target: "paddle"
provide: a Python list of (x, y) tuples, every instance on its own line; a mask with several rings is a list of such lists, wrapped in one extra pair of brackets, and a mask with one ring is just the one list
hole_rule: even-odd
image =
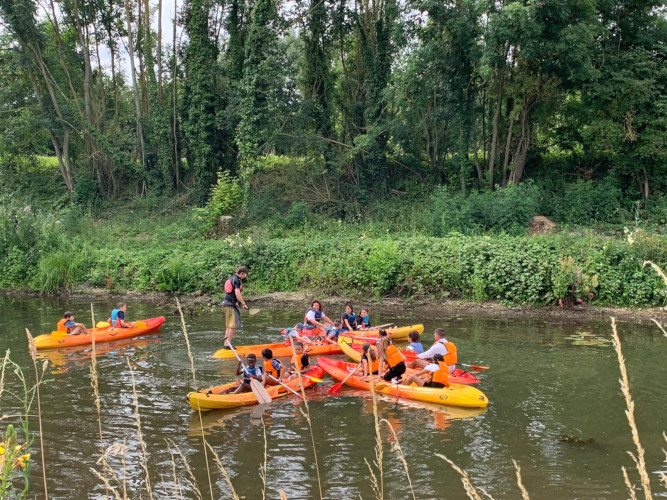
[(341, 391), (341, 389), (345, 382), (355, 373), (362, 367), (360, 364), (359, 366), (351, 372), (350, 373), (344, 380), (336, 384), (329, 389), (328, 392), (329, 395), (338, 395)]
[(288, 386), (269, 374), (267, 374), (269, 378), (270, 378), (287, 389), (294, 394), (300, 397), (301, 398), (303, 398), (303, 396)]
[(370, 328), (366, 329), (369, 330), (377, 330), (388, 327), (394, 325), (394, 323), (389, 323), (387, 324), (380, 325), (378, 326), (374, 326)]
[(487, 366), (474, 365), (462, 363), (458, 363), (456, 364), (460, 365), (471, 368), (471, 369), (480, 370), (487, 370), (491, 367)]
[(314, 382), (318, 383), (323, 382), (323, 380), (319, 378), (307, 375), (302, 374), (302, 377), (304, 377), (308, 378)]
[(251, 308), (248, 310), (248, 314), (251, 316), (253, 316), (260, 312), (260, 309), (258, 308)]
[[(250, 386), (253, 393), (257, 399), (260, 404), (268, 404), (272, 402), (272, 399), (264, 387), (254, 378), (250, 377)], [(242, 366), (244, 370), (248, 370), (247, 369), (236, 352), (234, 348), (230, 342), (227, 342), (227, 344), (230, 348), (239, 362)]]

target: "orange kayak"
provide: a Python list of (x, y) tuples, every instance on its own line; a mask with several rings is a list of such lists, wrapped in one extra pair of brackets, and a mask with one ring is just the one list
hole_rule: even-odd
[[(226, 409), (258, 404), (258, 400), (252, 391), (238, 394), (220, 394), (226, 389), (238, 386), (241, 380), (222, 385), (202, 390), (195, 392), (191, 392), (187, 395), (190, 406), (195, 410), (208, 411), (218, 409)], [(293, 393), (281, 385), (274, 386), (267, 386), (266, 391), (273, 400)], [(315, 366), (303, 373), (303, 375), (308, 375), (320, 379), (324, 373), (321, 367)], [(299, 379), (296, 378), (285, 384), (290, 388), (298, 392), (300, 391)], [(317, 383), (309, 378), (304, 376), (302, 379), (304, 388), (307, 388)]]
[[(240, 357), (244, 357), (251, 353), (256, 355), (259, 359), (261, 356), (261, 351), (266, 348), (271, 349), (274, 357), (291, 357), (293, 353), (291, 345), (281, 341), (281, 343), (252, 345), (246, 346), (235, 346), (235, 350)], [(322, 343), (314, 343), (306, 347), (306, 353), (310, 356), (329, 354), (338, 354), (343, 352), (338, 344)], [(213, 354), (213, 358), (226, 359), (230, 359), (235, 358), (234, 353), (229, 349), (220, 349)]]
[[(375, 390), (382, 394), (420, 401), (446, 405), (473, 408), (484, 408), (488, 406), (488, 399), (482, 392), (471, 386), (452, 383), (448, 386), (441, 388), (420, 387), (416, 385), (406, 385), (381, 382), (375, 385)], [(339, 381), (343, 381), (358, 365), (324, 357), (318, 359), (318, 365), (331, 376)], [(355, 374), (346, 380), (344, 384), (363, 390), (371, 390), (371, 382)], [(414, 369), (409, 371), (405, 374), (414, 373)]]
[(133, 327), (127, 328), (118, 328), (114, 327), (98, 328), (89, 329), (86, 334), (74, 335), (69, 335), (64, 332), (57, 331), (49, 334), (45, 334), (35, 337), (35, 348), (40, 349), (58, 348), (88, 344), (92, 344), (94, 337), (95, 343), (99, 343), (139, 336), (143, 335), (158, 329), (165, 321), (164, 316), (137, 321)]
[[(358, 363), (361, 362), (362, 344), (358, 343), (352, 343), (352, 339), (341, 337), (339, 337), (338, 343), (342, 350), (349, 358)], [(457, 368), (449, 376), (449, 380), (451, 383), (462, 384), (476, 384), (482, 381), (469, 373)], [(403, 350), (398, 352), (400, 352), (405, 361), (412, 361), (417, 359), (417, 354), (411, 351)], [(377, 372), (379, 368), (379, 359), (372, 362), (372, 371)]]

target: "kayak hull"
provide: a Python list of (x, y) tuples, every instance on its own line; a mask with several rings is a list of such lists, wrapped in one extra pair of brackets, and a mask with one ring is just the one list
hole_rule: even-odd
[[(426, 388), (413, 385), (409, 386), (388, 384), (383, 383), (377, 385), (377, 392), (387, 395), (413, 400), (445, 405), (470, 408), (484, 408), (488, 406), (488, 399), (482, 392), (475, 388), (467, 385), (453, 384), (443, 388)], [(357, 365), (340, 361), (330, 358), (323, 357), (318, 359), (318, 365), (327, 373), (338, 381), (343, 381)], [(360, 377), (353, 375), (346, 380), (345, 384), (362, 390), (371, 390), (371, 384)]]
[[(245, 357), (249, 354), (254, 354), (259, 358), (263, 349), (268, 348), (272, 350), (274, 357), (292, 357), (292, 345), (283, 343), (266, 344), (235, 347), (236, 352), (241, 358)], [(339, 345), (326, 343), (327, 344), (312, 344), (308, 347), (307, 354), (313, 356), (327, 354), (340, 354), (342, 351)], [(224, 359), (235, 359), (232, 349), (220, 349), (213, 354), (213, 358)]]
[[(386, 331), (393, 341), (400, 341), (407, 340), (408, 336), (411, 331), (416, 331), (421, 335), (424, 330), (424, 324), (414, 324), (416, 325), (411, 325), (393, 328), (387, 328)], [(367, 330), (355, 330), (342, 333), (343, 336), (355, 338), (378, 338), (378, 330), (369, 329)]]
[(36, 349), (47, 349), (92, 344), (94, 337), (95, 343), (100, 343), (140, 336), (157, 330), (165, 321), (165, 316), (141, 320), (146, 325), (141, 327), (119, 328), (111, 327), (88, 329), (88, 333), (79, 335), (69, 335), (62, 332), (57, 332), (37, 336), (34, 340)]
[[(241, 381), (236, 381), (230, 383), (194, 392), (190, 392), (187, 396), (190, 406), (195, 410), (200, 410), (203, 412), (221, 409), (227, 409), (258, 404), (258, 400), (253, 392), (249, 392), (237, 394), (221, 394), (225, 389), (238, 386)], [(274, 399), (293, 394), (280, 384), (275, 386), (267, 386), (266, 391), (272, 399)], [(321, 378), (324, 372), (321, 367), (315, 366), (302, 374), (317, 378)], [(298, 392), (300, 391), (299, 379), (297, 378), (285, 384), (290, 388)], [(317, 383), (311, 379), (304, 376), (302, 379), (304, 389), (305, 389)]]
[[(361, 362), (362, 344), (352, 343), (352, 339), (339, 337), (338, 343), (342, 350), (349, 358), (358, 363)], [(455, 369), (453, 373), (450, 374), (449, 379), (450, 383), (461, 384), (467, 385), (480, 383), (482, 381), (469, 373), (459, 369)], [(400, 352), (406, 362), (417, 359), (417, 355), (413, 352), (404, 350)], [(379, 360), (377, 360), (372, 363), (372, 371), (377, 372), (379, 368)]]

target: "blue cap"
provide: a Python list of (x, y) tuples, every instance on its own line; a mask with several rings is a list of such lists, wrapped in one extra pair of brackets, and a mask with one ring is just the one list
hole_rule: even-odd
[(304, 326), (303, 323), (297, 323), (296, 327), (294, 328), (299, 329), (303, 329)]

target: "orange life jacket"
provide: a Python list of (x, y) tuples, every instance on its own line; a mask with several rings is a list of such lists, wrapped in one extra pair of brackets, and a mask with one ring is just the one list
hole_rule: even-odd
[(446, 386), (448, 385), (449, 371), (449, 367), (446, 362), (438, 362), (439, 368), (436, 372), (431, 372), (428, 379), (432, 382), (440, 383)]
[(291, 359), (291, 364), (295, 366), (296, 367), (298, 366), (300, 371), (303, 371), (305, 368), (303, 364), (303, 357), (305, 353), (299, 354), (294, 353)]
[(268, 360), (264, 360), (264, 365), (263, 363), (265, 373), (277, 379), (279, 376), (280, 372), (281, 371), (275, 368), (274, 368), (272, 363), (274, 359), (270, 359)]
[(392, 368), (401, 362), (404, 361), (402, 356), (397, 347), (392, 344), (387, 347), (385, 352), (386, 358), (386, 363)]
[(456, 365), (457, 361), (457, 349), (454, 343), (449, 341), (443, 344), (447, 350), (447, 354), (443, 356), (444, 362), (448, 365)]
[(57, 323), (57, 331), (62, 332), (67, 332), (67, 327), (65, 327), (65, 322), (68, 320), (64, 318)]

